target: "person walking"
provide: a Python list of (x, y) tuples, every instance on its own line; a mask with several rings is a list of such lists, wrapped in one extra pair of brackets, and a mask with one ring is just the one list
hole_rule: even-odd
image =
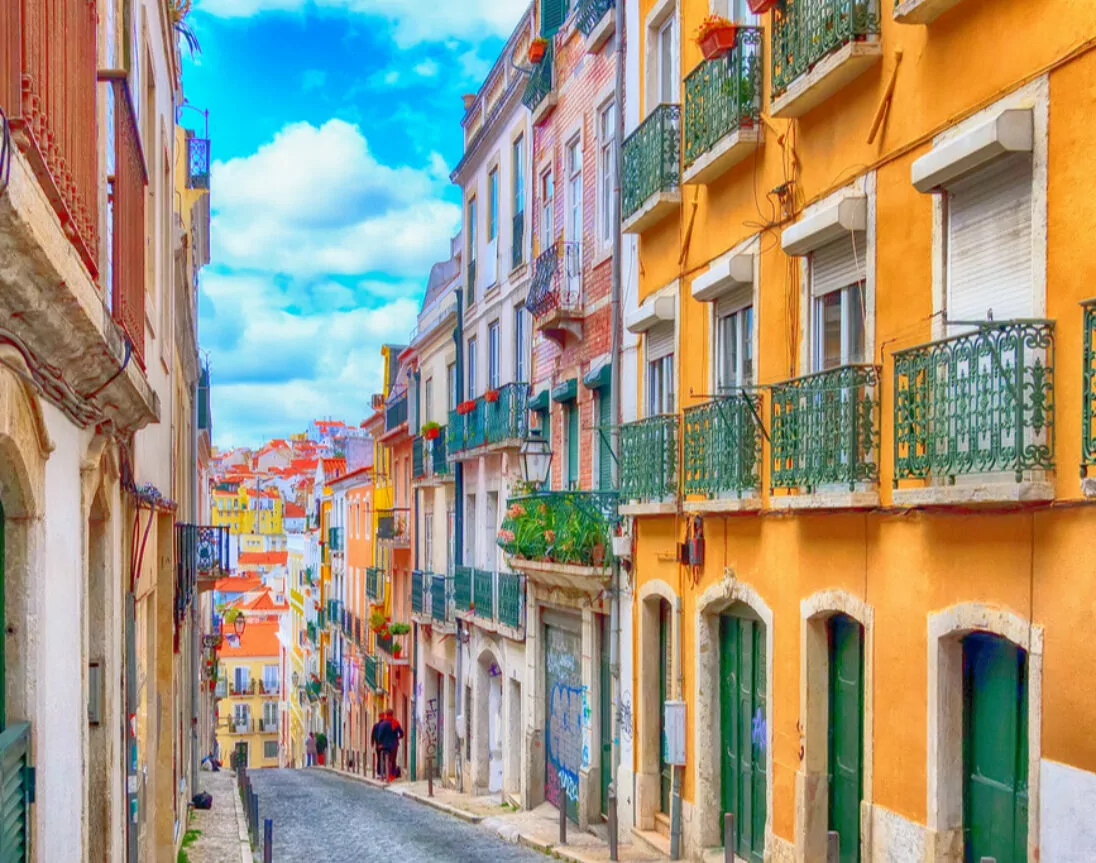
[(381, 711), (378, 715), (378, 719), (371, 730), (371, 741), (374, 753), (374, 777), (386, 775), (385, 755), (384, 744), (387, 738), (387, 734), (390, 727), (387, 721), (385, 711)]
[(395, 716), (394, 711), (388, 710), (388, 717), (389, 728), (387, 742), (388, 782), (398, 778), (399, 772), (397, 760), (400, 741), (405, 736), (401, 725)]
[(317, 747), (314, 733), (310, 732), (305, 744), (306, 754), (306, 767), (311, 767), (315, 764), (317, 751)]

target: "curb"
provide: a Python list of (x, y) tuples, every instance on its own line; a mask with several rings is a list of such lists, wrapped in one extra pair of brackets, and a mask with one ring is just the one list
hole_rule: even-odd
[(374, 788), (383, 790), (391, 787), (388, 783), (369, 777), (325, 765), (318, 765), (305, 769), (316, 770), (320, 770), (345, 778), (357, 781)]
[(242, 803), (235, 781), (236, 774), (232, 772), (233, 779), (231, 795), (234, 802), (234, 808), (238, 831), (240, 863), (253, 863), (254, 857), (250, 842), (250, 838)]
[(450, 815), (471, 824), (479, 824), (483, 821), (485, 816), (473, 814), (459, 808), (405, 789), (400, 789), (389, 786), (388, 790), (403, 797), (413, 800), (421, 804)]

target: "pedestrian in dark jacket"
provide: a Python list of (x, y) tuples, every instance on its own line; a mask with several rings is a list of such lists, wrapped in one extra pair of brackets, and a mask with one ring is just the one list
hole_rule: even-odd
[(371, 741), (374, 751), (374, 776), (386, 776), (385, 753), (384, 745), (390, 730), (390, 725), (387, 720), (387, 712), (383, 711), (378, 715), (378, 720), (374, 725), (371, 732)]
[(400, 741), (405, 736), (401, 725), (394, 715), (394, 712), (390, 710), (388, 714), (389, 731), (388, 736), (388, 776), (389, 782), (397, 777), (397, 758)]

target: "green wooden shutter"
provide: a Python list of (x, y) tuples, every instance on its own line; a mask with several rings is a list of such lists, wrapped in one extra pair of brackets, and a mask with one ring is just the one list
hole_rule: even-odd
[(720, 615), (720, 662), (721, 776), (722, 809), (724, 813), (738, 813), (738, 724), (737, 719), (738, 661), (738, 619), (727, 615)]
[(665, 704), (667, 699), (670, 637), (670, 605), (664, 598), (660, 603), (659, 642), (659, 731), (660, 747), (659, 751), (660, 793), (660, 812), (670, 815), (670, 797), (672, 781), (672, 769), (666, 762)]
[(601, 754), (600, 810), (603, 814), (608, 815), (608, 795), (612, 769), (612, 687), (610, 661), (611, 630), (609, 616), (601, 615), (600, 710)]
[(612, 455), (609, 442), (611, 438), (611, 402), (610, 391), (606, 386), (598, 390), (598, 429), (596, 433), (598, 441), (599, 465), (599, 488), (603, 490), (610, 490), (612, 486)]
[(541, 0), (541, 35), (545, 38), (551, 38), (562, 26), (566, 19), (568, 14), (569, 0)]
[(6, 631), (5, 614), (5, 537), (4, 533), (5, 521), (3, 507), (0, 503), (0, 733), (5, 729), (6, 707), (5, 703), (6, 679), (5, 636)]
[(863, 709), (863, 629), (859, 623), (844, 615), (837, 615), (828, 620), (829, 662), (829, 830), (839, 833), (840, 863), (858, 863), (860, 846), (860, 804), (862, 797)]
[(977, 860), (990, 856), (1000, 863), (1024, 863), (1027, 859), (1028, 792), (1027, 685), (1026, 652), (1005, 639), (982, 633), (966, 636), (963, 643), (964, 685), (964, 826), (966, 860)]
[(579, 460), (580, 456), (579, 435), (579, 409), (576, 400), (566, 404), (567, 424), (567, 487), (577, 489), (579, 480)]

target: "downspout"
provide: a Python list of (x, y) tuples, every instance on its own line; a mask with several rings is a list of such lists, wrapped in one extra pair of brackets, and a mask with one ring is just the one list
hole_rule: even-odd
[[(463, 757), (460, 744), (460, 728), (465, 724), (460, 721), (465, 706), (463, 703), (462, 620), (454, 614), (456, 628), (455, 661), (456, 683), (454, 716), (458, 719), (455, 738), (457, 742), (455, 763), (458, 789), (463, 791)], [(464, 548), (463, 537), (463, 523), (464, 473), (462, 461), (457, 460), (454, 465), (454, 567), (463, 565)], [(457, 287), (457, 320), (453, 336), (456, 348), (456, 395), (458, 404), (464, 391), (463, 317), (464, 313), (464, 288)]]
[[(682, 824), (682, 811), (681, 788), (684, 768), (680, 766), (672, 766), (671, 829), (671, 860), (681, 860)], [(675, 617), (673, 641), (673, 661), (675, 672), (675, 693), (677, 701), (684, 701), (684, 681), (682, 663), (682, 628), (684, 621), (681, 587), (679, 578), (679, 589), (674, 601), (674, 611)]]
[[(191, 779), (189, 788), (192, 799), (199, 791), (199, 748), (200, 736), (199, 732), (200, 672), (200, 654), (201, 634), (199, 630), (199, 618), (200, 594), (195, 586), (195, 592), (189, 614), (189, 620), (191, 636), (191, 718), (191, 756), (190, 761)], [(200, 397), (201, 367), (192, 389), (193, 396), (191, 406), (192, 421), (191, 432), (191, 465), (190, 478), (191, 486), (189, 498), (190, 520), (193, 525), (199, 525), (198, 482), (198, 402)]]
[[(417, 781), (417, 715), (419, 704), (418, 694), (419, 678), (419, 623), (412, 618), (412, 651), (411, 655), (412, 685), (410, 728), (409, 773), (411, 782)], [(421, 488), (414, 488), (412, 492), (413, 496), (412, 517), (415, 528), (415, 539), (412, 549), (412, 573), (419, 571), (420, 556), (419, 547), (421, 536), (418, 519), (420, 508)], [(416, 399), (420, 395), (416, 386)]]

